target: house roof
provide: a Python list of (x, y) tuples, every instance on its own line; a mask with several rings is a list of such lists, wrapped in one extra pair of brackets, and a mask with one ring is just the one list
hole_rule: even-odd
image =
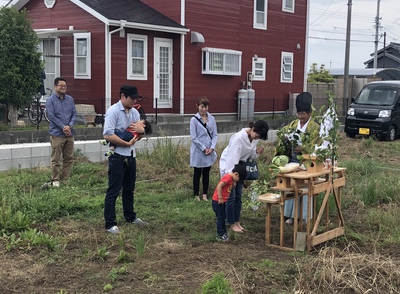
[(116, 1), (104, 0), (79, 0), (79, 1), (92, 9), (96, 11), (105, 17), (110, 20), (125, 20), (132, 23), (138, 23), (175, 28), (183, 29), (186, 28), (168, 17), (147, 5), (142, 2), (138, 0), (120, 0)]
[[(376, 76), (382, 78), (382, 80), (400, 80), (400, 69), (396, 68), (352, 68), (354, 69), (349, 69), (349, 76), (356, 77), (363, 77)], [(344, 76), (344, 69), (342, 68), (338, 68), (336, 69), (331, 69), (330, 68), (329, 73), (334, 76)]]
[[(138, 0), (69, 0), (73, 3), (83, 9), (108, 25), (121, 26), (140, 29), (185, 34), (190, 30), (175, 21), (149, 6)], [(9, 5), (14, 6), (18, 9), (23, 8), (30, 0), (12, 0)]]
[[(378, 58), (382, 58), (381, 57), (385, 56), (385, 58), (391, 59), (400, 64), (400, 58), (392, 54), (386, 52), (384, 56), (382, 52), (380, 52), (377, 56)], [(372, 58), (363, 63), (366, 65), (370, 63), (373, 63), (374, 59), (375, 58)]]
[[(384, 56), (389, 59), (391, 59), (398, 63), (400, 63), (400, 58), (394, 55), (387, 52), (388, 51), (388, 49), (392, 48), (399, 51), (400, 53), (400, 43), (391, 42), (391, 43), (384, 48), (379, 49), (377, 52), (377, 57), (380, 58)], [(365, 65), (369, 64), (374, 62), (374, 58), (372, 58), (364, 62)], [(375, 53), (371, 53), (370, 56), (374, 56)], [(386, 52), (384, 52), (385, 50)], [(383, 54), (385, 53), (385, 55)]]

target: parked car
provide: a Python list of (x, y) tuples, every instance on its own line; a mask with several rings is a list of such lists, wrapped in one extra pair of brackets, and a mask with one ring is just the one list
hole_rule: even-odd
[(400, 122), (400, 103), (399, 99), (400, 91), (400, 81), (378, 81), (366, 84), (361, 90), (357, 97), (353, 100), (347, 112), (345, 123), (345, 132), (348, 137), (355, 137), (356, 135), (371, 136), (378, 138), (376, 139), (391, 141), (395, 140), (399, 134)]

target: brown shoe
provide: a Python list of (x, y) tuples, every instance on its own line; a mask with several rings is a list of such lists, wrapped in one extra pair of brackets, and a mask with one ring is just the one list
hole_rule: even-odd
[(242, 230), (234, 224), (232, 225), (231, 225), (230, 229), (235, 232), (238, 233), (244, 233), (243, 230)]

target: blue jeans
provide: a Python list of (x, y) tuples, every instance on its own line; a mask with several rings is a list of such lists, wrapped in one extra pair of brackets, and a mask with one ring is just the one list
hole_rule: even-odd
[(233, 224), (237, 222), (239, 223), (242, 204), (242, 194), (243, 184), (237, 182), (235, 187), (232, 190), (226, 203), (226, 213), (227, 221), (229, 224)]
[[(284, 202), (284, 216), (288, 218), (294, 218), (294, 211), (295, 213), (294, 204), (294, 199), (290, 199)], [(307, 220), (308, 199), (308, 195), (304, 195), (303, 197), (302, 195), (302, 207), (299, 207), (298, 214), (298, 218), (300, 218), (300, 208), (302, 211), (302, 216), (303, 220)], [(313, 203), (311, 203), (311, 212), (310, 219), (313, 219), (313, 214), (312, 216), (313, 208)]]
[[(123, 140), (127, 142), (129, 142), (132, 138), (133, 140), (133, 134), (131, 132), (115, 130), (114, 133), (116, 135)], [(109, 145), (111, 147), (115, 147), (118, 146), (110, 142)]]
[(226, 205), (225, 203), (221, 204), (218, 204), (218, 202), (214, 200), (212, 200), (212, 207), (216, 215), (217, 219), (216, 223), (217, 229), (217, 235), (221, 237), (222, 236), (227, 233), (225, 221), (226, 219)]
[(108, 187), (105, 198), (104, 208), (105, 228), (108, 229), (116, 225), (117, 225), (115, 207), (116, 200), (122, 188), (122, 198), (123, 212), (125, 220), (129, 222), (136, 219), (136, 214), (134, 211), (134, 193), (136, 177), (136, 158), (131, 156), (125, 157), (116, 153), (109, 156), (108, 161), (109, 168), (108, 171)]

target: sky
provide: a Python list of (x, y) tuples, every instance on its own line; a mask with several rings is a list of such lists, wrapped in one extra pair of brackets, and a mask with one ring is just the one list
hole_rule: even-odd
[[(309, 36), (308, 43), (307, 68), (309, 69), (312, 63), (324, 64), (326, 69), (339, 68), (344, 68), (345, 61), (346, 39), (348, 4), (349, 0), (310, 0)], [(376, 33), (375, 24), (377, 13), (378, 0), (351, 0), (352, 4), (351, 9), (351, 28), (350, 47), (349, 68), (365, 68), (364, 62), (372, 58), (375, 50), (375, 37)], [(380, 22), (378, 46), (378, 50), (384, 47), (384, 34), (386, 31), (386, 46), (391, 42), (400, 43), (400, 0), (380, 0)], [(9, 0), (0, 0), (0, 6), (5, 5)]]
[[(349, 0), (310, 0), (309, 34), (307, 64), (309, 69), (312, 63), (324, 64), (326, 69), (339, 68), (344, 68), (345, 62), (347, 20)], [(376, 33), (375, 22), (377, 15), (378, 0), (352, 0), (351, 13), (351, 30), (350, 43), (349, 68), (365, 68), (364, 62), (375, 57), (369, 55), (375, 53), (375, 37)], [(378, 50), (383, 48), (385, 42), (386, 46), (392, 42), (400, 43), (400, 0), (381, 0), (379, 9), (380, 25), (378, 36)], [(386, 43), (384, 36), (386, 31)]]

